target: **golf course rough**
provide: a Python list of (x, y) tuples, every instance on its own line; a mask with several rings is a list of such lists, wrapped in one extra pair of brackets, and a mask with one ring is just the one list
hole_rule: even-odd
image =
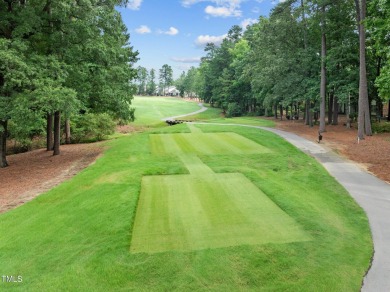
[[(144, 98), (138, 101), (146, 105), (138, 112), (137, 133), (119, 135), (104, 143), (106, 150), (96, 162), (69, 180), (19, 207), (0, 215), (0, 271), (6, 275), (23, 275), (23, 283), (0, 283), (0, 291), (204, 291), (360, 291), (362, 280), (370, 264), (373, 248), (367, 216), (340, 184), (316, 161), (273, 133), (257, 129), (232, 125), (252, 122), (257, 126), (266, 126), (271, 121), (255, 118), (219, 119), (227, 125), (198, 124), (192, 126), (207, 134), (234, 133), (259, 145), (268, 153), (240, 154), (215, 154), (209, 155), (193, 153), (152, 154), (150, 134), (188, 134), (191, 130), (187, 123), (168, 128), (156, 112), (157, 108), (166, 117), (196, 110), (188, 107), (188, 103), (178, 99), (153, 98), (151, 103)], [(139, 252), (130, 250), (137, 239), (136, 217), (140, 216), (141, 193), (150, 192), (143, 185), (156, 185), (152, 178), (191, 176), (194, 187), (213, 189), (214, 182), (197, 186), (194, 180), (206, 181), (198, 172), (213, 172), (214, 176), (239, 174), (244, 177), (239, 182), (248, 180), (296, 223), (310, 236), (311, 240), (282, 243), (244, 244), (221, 248), (210, 248), (187, 251)], [(243, 186), (236, 192), (225, 191), (216, 193), (224, 196), (242, 194)], [(221, 233), (224, 229), (215, 227), (221, 222), (223, 217), (214, 218), (212, 228)], [(233, 197), (234, 210), (246, 207), (235, 202), (241, 198)], [(210, 208), (221, 208), (226, 206), (222, 200), (221, 207), (209, 204)], [(175, 196), (182, 194), (181, 190), (175, 190)], [(233, 215), (226, 211), (228, 221)], [(255, 216), (250, 213), (248, 221)]]
[(215, 173), (196, 155), (241, 154), (272, 153), (269, 149), (236, 133), (203, 133), (191, 126), (192, 133), (162, 134), (154, 134), (149, 136), (152, 153), (156, 155), (169, 155), (176, 154), (188, 170), (190, 174), (178, 175), (166, 175), (144, 176), (142, 180), (141, 191), (132, 234), (131, 252), (136, 253), (142, 252), (151, 253), (170, 251), (187, 251), (243, 245), (249, 245), (271, 243), (283, 243), (312, 240), (310, 236), (288, 215), (282, 210), (263, 192), (241, 173)]

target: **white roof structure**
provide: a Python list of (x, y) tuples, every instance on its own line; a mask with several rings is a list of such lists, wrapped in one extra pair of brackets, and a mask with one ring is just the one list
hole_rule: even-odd
[(174, 86), (171, 86), (166, 89), (166, 93), (170, 95), (179, 95), (180, 91)]

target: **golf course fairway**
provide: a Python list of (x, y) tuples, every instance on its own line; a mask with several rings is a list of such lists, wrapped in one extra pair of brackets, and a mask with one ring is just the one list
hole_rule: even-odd
[[(148, 176), (143, 177), (140, 198), (133, 230), (131, 252), (159, 252), (176, 250), (183, 251), (189, 251), (199, 249), (225, 247), (246, 244), (281, 243), (310, 240), (310, 236), (289, 216), (284, 212), (250, 181), (240, 173), (216, 174), (197, 157), (196, 153), (212, 155), (219, 153), (218, 148), (222, 154), (266, 153), (271, 152), (250, 140), (234, 133), (217, 133), (201, 134), (198, 128), (195, 133), (150, 135), (153, 153), (176, 153), (189, 171), (190, 175)], [(195, 127), (189, 126), (193, 132)]]
[[(144, 98), (137, 99), (144, 109), (153, 104), (144, 120), (139, 110), (137, 132), (129, 134), (118, 134), (105, 143), (106, 151), (95, 163), (67, 181), (21, 206), (0, 215), (0, 274), (23, 277), (21, 283), (0, 282), (0, 290), (23, 291), (234, 291), (359, 291), (372, 256), (372, 241), (366, 215), (345, 190), (319, 163), (274, 134), (263, 130), (230, 125), (186, 124), (167, 126), (161, 123), (160, 115), (153, 116), (153, 112), (160, 112), (171, 116), (199, 109), (198, 105), (175, 99)], [(239, 122), (248, 120), (252, 124), (269, 126), (271, 122), (255, 118), (240, 118)], [(207, 111), (200, 116), (207, 117)]]

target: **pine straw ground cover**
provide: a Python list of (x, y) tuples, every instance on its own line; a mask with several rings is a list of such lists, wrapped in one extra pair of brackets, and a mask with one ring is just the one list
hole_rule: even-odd
[[(364, 140), (357, 141), (357, 123), (352, 124), (352, 128), (348, 129), (345, 126), (345, 116), (341, 116), (340, 121), (338, 125), (327, 125), (326, 132), (322, 134), (323, 139), (320, 143), (352, 161), (359, 163), (364, 168), (386, 182), (390, 183), (390, 173), (389, 169), (390, 161), (390, 133), (375, 134), (372, 136), (366, 136)], [(318, 125), (311, 128), (304, 125), (302, 120), (295, 121), (268, 119), (271, 121), (275, 122), (277, 128), (287, 131), (292, 132), (312, 141), (316, 140), (318, 136)]]
[(244, 244), (196, 250), (132, 253), (131, 248), (134, 223), (143, 177), (160, 176), (189, 175), (186, 165), (178, 155), (156, 155), (151, 152), (149, 141), (151, 134), (190, 133), (189, 128), (185, 124), (142, 133), (120, 137), (108, 143), (110, 149), (94, 164), (66, 182), (20, 207), (0, 215), (0, 271), (6, 275), (22, 275), (23, 283), (0, 283), (2, 287), (34, 291), (62, 291), (173, 290), (198, 290), (203, 289), (226, 290), (358, 291), (372, 254), (372, 245), (368, 223), (365, 214), (338, 183), (334, 181), (318, 163), (271, 133), (242, 127), (201, 125), (197, 127), (204, 133), (227, 132), (234, 133), (252, 141), (273, 152), (269, 153), (196, 155), (202, 162), (216, 174), (241, 174), (299, 226), (311, 240), (282, 243)]

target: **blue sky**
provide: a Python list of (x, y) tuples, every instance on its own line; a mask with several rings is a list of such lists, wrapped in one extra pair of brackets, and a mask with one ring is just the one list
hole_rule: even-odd
[(131, 45), (139, 52), (139, 60), (136, 65), (146, 67), (149, 71), (152, 67), (158, 71), (166, 63), (173, 68), (175, 78), (192, 66), (198, 66), (200, 58), (204, 55), (204, 45), (208, 42), (213, 42), (217, 44), (222, 41), (223, 37), (233, 25), (244, 25), (256, 21), (260, 15), (268, 15), (270, 10), (279, 0), (130, 0), (128, 6), (118, 8), (130, 34)]

